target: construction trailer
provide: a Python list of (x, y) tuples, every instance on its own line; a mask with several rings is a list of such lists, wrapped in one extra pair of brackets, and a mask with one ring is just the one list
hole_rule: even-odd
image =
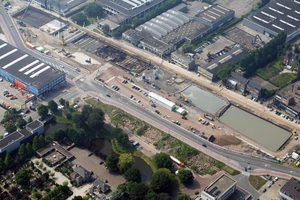
[(152, 92), (150, 92), (148, 96), (149, 100), (151, 100), (151, 101), (156, 103), (168, 109), (169, 110), (173, 111), (176, 107), (175, 103), (170, 101), (163, 97), (159, 95)]

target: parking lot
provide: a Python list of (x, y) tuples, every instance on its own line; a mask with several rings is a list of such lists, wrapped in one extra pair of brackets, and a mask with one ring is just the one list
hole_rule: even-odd
[[(2, 83), (1, 81), (0, 84), (0, 91), (1, 93), (0, 98), (0, 102), (2, 105), (4, 101), (6, 103), (6, 107), (8, 105), (12, 108), (21, 109), (22, 105), (24, 105), (24, 104), (26, 100), (26, 94), (25, 92), (23, 96), (21, 92), (22, 91), (19, 91), (13, 87), (10, 87), (10, 83), (7, 81), (3, 79)], [(3, 95), (3, 91), (5, 90), (8, 90), (9, 93), (13, 95), (13, 96), (17, 98), (17, 99), (10, 100), (11, 97), (6, 97)]]
[[(274, 185), (270, 180), (264, 185), (263, 185), (259, 191), (262, 195), (258, 198), (261, 200), (263, 200), (278, 199), (276, 198), (282, 199), (282, 198), (279, 193), (279, 191), (283, 185), (287, 182), (287, 180), (281, 179), (277, 180), (279, 181), (274, 182)], [(265, 188), (266, 190), (267, 191), (263, 192)], [(271, 185), (269, 188), (268, 185)], [(274, 176), (273, 180), (275, 178)]]

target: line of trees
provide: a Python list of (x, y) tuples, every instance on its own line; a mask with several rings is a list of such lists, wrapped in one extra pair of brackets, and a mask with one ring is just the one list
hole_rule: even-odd
[(87, 26), (88, 21), (87, 18), (89, 17), (94, 18), (98, 17), (99, 18), (103, 18), (105, 16), (104, 11), (101, 5), (97, 4), (96, 2), (92, 2), (85, 7), (84, 12), (79, 12), (74, 15), (71, 17), (72, 21), (76, 22), (78, 25), (83, 26), (85, 23)]

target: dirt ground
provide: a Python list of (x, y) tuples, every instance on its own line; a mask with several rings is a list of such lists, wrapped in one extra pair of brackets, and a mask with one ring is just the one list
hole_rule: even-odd
[(215, 3), (219, 4), (229, 9), (231, 9), (235, 11), (235, 17), (237, 17), (238, 18), (247, 13), (253, 8), (255, 8), (259, 0), (224, 0), (218, 0), (213, 3)]

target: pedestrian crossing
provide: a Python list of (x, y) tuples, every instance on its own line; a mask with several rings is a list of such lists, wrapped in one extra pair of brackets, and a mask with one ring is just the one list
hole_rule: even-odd
[(65, 67), (63, 66), (56, 65), (47, 60), (41, 60), (44, 62), (52, 66), (61, 71), (65, 72), (66, 74), (70, 75), (69, 71), (63, 68)]

